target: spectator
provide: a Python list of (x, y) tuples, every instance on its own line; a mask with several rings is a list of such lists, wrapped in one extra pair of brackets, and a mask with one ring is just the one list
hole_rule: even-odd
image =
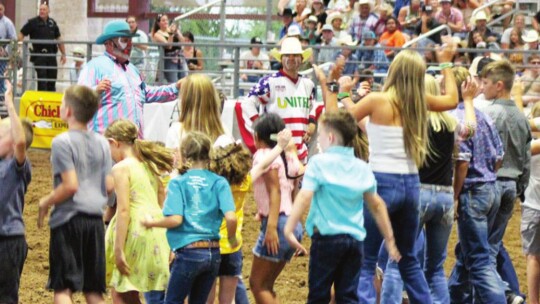
[[(357, 57), (360, 63), (359, 67), (363, 69), (369, 69), (378, 72), (383, 73), (387, 71), (389, 63), (389, 61), (381, 47), (379, 43), (377, 43), (376, 37), (374, 33), (370, 31), (363, 34), (363, 40), (357, 53)], [(375, 47), (378, 49), (362, 49), (363, 46), (370, 47)]]
[(128, 119), (135, 123), (139, 131), (139, 137), (143, 138), (143, 103), (172, 101), (176, 99), (178, 94), (179, 82), (170, 85), (157, 87), (146, 85), (136, 67), (128, 61), (131, 53), (131, 38), (134, 34), (129, 31), (129, 25), (124, 21), (116, 20), (108, 23), (103, 32), (96, 40), (96, 44), (102, 44), (106, 47), (104, 54), (91, 60), (81, 72), (78, 83), (95, 89), (101, 98), (100, 107), (94, 117), (89, 123), (89, 129), (95, 132), (102, 133), (115, 120), (122, 118)]
[(317, 17), (316, 17), (312, 15), (305, 21), (306, 25), (306, 28), (304, 32), (304, 38), (308, 39), (309, 44), (311, 45), (315, 45), (319, 40), (320, 42), (320, 32), (317, 28)]
[(313, 0), (312, 2), (312, 6), (311, 10), (312, 12), (312, 16), (318, 17), (317, 18), (317, 30), (321, 30), (324, 25), (326, 24), (327, 14), (325, 10), (324, 3), (320, 0)]
[[(313, 55), (309, 55), (311, 56), (306, 60), (301, 63), (299, 70), (300, 72), (305, 71), (312, 68), (313, 66)], [(305, 38), (306, 37), (302, 37), (298, 40), (300, 40), (302, 48), (304, 50), (310, 47), (309, 39)]]
[(311, 13), (311, 9), (307, 6), (307, 0), (296, 0), (294, 16), (294, 21), (299, 24), (303, 24), (304, 20), (306, 20)]
[(301, 33), (301, 26), (297, 23), (295, 22), (293, 18), (294, 16), (292, 10), (288, 8), (286, 8), (285, 10), (284, 8), (282, 15), (281, 14), (283, 26), (280, 32), (279, 38), (280, 40), (284, 38), (287, 34), (289, 29), (291, 26), (299, 28)]
[(329, 0), (327, 4), (326, 3), (327, 13), (329, 14), (336, 13), (342, 13), (346, 11), (349, 6), (349, 4), (347, 0)]
[[(386, 30), (381, 36), (379, 40), (380, 45), (384, 47), (400, 47), (404, 45), (406, 41), (405, 37), (399, 29), (399, 21), (394, 17), (392, 16), (387, 18), (386, 23)], [(393, 50), (387, 48), (384, 52), (390, 61), (392, 60), (399, 50)]]
[(183, 42), (188, 44), (183, 47), (183, 52), (186, 63), (189, 70), (191, 71), (204, 70), (203, 56), (204, 57), (202, 50), (196, 49), (194, 45), (195, 39), (191, 32), (188, 31), (183, 33)]
[(454, 2), (456, 8), (461, 11), (461, 12), (463, 16), (463, 21), (465, 29), (468, 33), (472, 28), (471, 24), (471, 20), (472, 14), (475, 9), (481, 5), (481, 1), (473, 0), (456, 0), (455, 4)]
[(340, 13), (336, 12), (334, 13), (329, 15), (327, 19), (327, 24), (330, 24), (334, 33), (334, 37), (339, 40), (348, 35), (346, 30), (343, 29), (343, 15)]
[(345, 60), (345, 64), (342, 73), (343, 76), (350, 76), (353, 80), (354, 85), (357, 84), (360, 77), (359, 73), (358, 64), (358, 58), (353, 52), (354, 47), (356, 46), (356, 42), (352, 40), (352, 36), (348, 36), (338, 41), (338, 45), (342, 47), (340, 52), (336, 56), (336, 61), (341, 58), (341, 59)]
[(511, 34), (514, 29), (519, 30), (520, 32), (520, 38), (522, 35), (526, 36), (528, 32), (528, 31), (525, 27), (525, 16), (522, 14), (517, 14), (514, 18), (514, 26), (506, 29), (503, 33), (501, 39), (501, 48), (503, 49), (507, 49), (511, 48), (509, 46), (511, 42)]
[(178, 81), (179, 57), (180, 47), (171, 45), (173, 43), (177, 43), (181, 41), (182, 36), (174, 23), (169, 26), (168, 16), (164, 14), (158, 14), (151, 31), (151, 37), (154, 42), (159, 43), (164, 43), (169, 44), (162, 46), (164, 50), (164, 60), (163, 73), (167, 83), (174, 83)]
[(529, 50), (538, 50), (539, 48), (539, 43), (538, 45), (539, 40), (539, 36), (537, 31), (533, 30), (529, 31), (526, 34), (522, 35), (522, 38), (525, 43), (527, 43), (526, 49)]
[[(489, 28), (487, 26), (487, 18), (488, 20), (487, 14), (483, 11), (479, 11), (474, 17), (473, 15), (475, 27), (472, 32), (476, 32), (480, 33), (483, 38), (483, 39), (486, 43), (491, 42), (496, 42), (499, 38), (498, 34)], [(469, 32), (468, 42), (468, 46), (472, 45), (472, 36)]]
[[(261, 48), (254, 45), (260, 45), (263, 43), (259, 37), (252, 37), (250, 42), (252, 45), (250, 48), (250, 50), (245, 52), (240, 55), (240, 69), (259, 70), (268, 70), (270, 66), (269, 61), (269, 56), (265, 52), (261, 52)], [(240, 78), (242, 81), (251, 82), (257, 82), (261, 76), (261, 74), (242, 74)]]
[(524, 62), (524, 53), (519, 51), (524, 50), (526, 45), (522, 38), (522, 31), (519, 29), (514, 27), (510, 34), (509, 49), (516, 51), (506, 54), (501, 54), (508, 57), (509, 61), (513, 64), (517, 71), (521, 71), (522, 66)]
[(47, 4), (41, 4), (39, 8), (39, 15), (27, 21), (20, 31), (18, 37), (19, 41), (23, 40), (26, 35), (31, 39), (44, 40), (55, 40), (59, 43), (53, 44), (33, 44), (32, 48), (30, 61), (34, 64), (38, 80), (38, 91), (49, 91), (56, 92), (57, 66), (56, 54), (59, 48), (61, 55), (60, 61), (63, 66), (66, 62), (66, 54), (58, 25), (52, 18), (49, 18), (49, 8)]
[(349, 30), (349, 34), (353, 37), (353, 39), (357, 41), (361, 41), (363, 32), (368, 31), (373, 31), (378, 19), (376, 15), (372, 13), (373, 9), (373, 3), (369, 0), (361, 0), (357, 3), (359, 3), (359, 15), (354, 17), (351, 26)]
[(524, 86), (523, 95), (522, 99), (524, 104), (535, 103), (540, 101), (540, 54), (531, 54), (528, 58), (526, 67), (521, 78), (521, 80)]
[(148, 43), (148, 38), (147, 34), (138, 28), (137, 21), (135, 16), (127, 16), (126, 21), (129, 25), (131, 33), (139, 35), (132, 38), (133, 46), (132, 52), (130, 56), (132, 62), (139, 70), (142, 73), (146, 72), (145, 67), (146, 53), (148, 49), (148, 45), (145, 44)]
[[(11, 40), (13, 39), (17, 39), (16, 31), (12, 21), (8, 17), (4, 15), (5, 9), (4, 4), (0, 2), (0, 39), (7, 39)], [(4, 83), (4, 79), (0, 77), (0, 119), (7, 117), (7, 110), (4, 106), (4, 94), (5, 90)], [(0, 60), (0, 75), (4, 75), (8, 62), (9, 61), (4, 60)], [(2, 45), (4, 46), (0, 46), (0, 57), (8, 57), (8, 52), (7, 45)]]
[(75, 47), (72, 53), (74, 60), (72, 67), (70, 69), (70, 80), (71, 84), (76, 84), (78, 80), (81, 70), (85, 67), (86, 63), (86, 57), (85, 59), (86, 54), (83, 48), (81, 47)]
[[(334, 33), (331, 25), (325, 24), (322, 28), (322, 37), (321, 46), (337, 46), (337, 40), (334, 36)], [(335, 49), (325, 48), (320, 49), (318, 57), (318, 62), (321, 63), (329, 62), (333, 60), (337, 51)]]
[(411, 0), (410, 4), (401, 8), (398, 15), (398, 20), (403, 28), (403, 32), (408, 35), (412, 36), (416, 33), (416, 29), (421, 20), (422, 8), (421, 4), (421, 0)]
[(452, 6), (452, 0), (438, 0), (441, 6), (441, 10), (436, 13), (435, 17), (438, 23), (447, 25), (455, 35), (461, 39), (466, 39), (466, 32), (463, 20), (463, 16), (460, 10)]
[[(422, 34), (426, 33), (431, 30), (436, 28), (440, 25), (435, 17), (435, 12), (433, 6), (429, 5), (424, 5), (422, 8), (422, 12), (421, 19), (420, 23), (416, 26), (415, 36), (419, 36)], [(429, 40), (436, 44), (441, 44), (441, 36), (440, 32), (439, 32), (432, 35), (425, 39), (429, 44)], [(425, 45), (420, 45), (423, 46)]]
[[(379, 16), (378, 20), (376, 23), (374, 27), (374, 31), (377, 37), (380, 37), (382, 34), (386, 29), (386, 22), (388, 18), (392, 16), (392, 8), (388, 3), (384, 2), (378, 7)], [(399, 25), (399, 29), (401, 30), (401, 28)]]

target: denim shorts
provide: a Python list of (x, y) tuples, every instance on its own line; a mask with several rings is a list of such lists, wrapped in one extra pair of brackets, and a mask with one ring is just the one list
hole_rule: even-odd
[[(277, 229), (279, 241), (279, 250), (277, 255), (272, 255), (267, 249), (264, 243), (265, 236), (266, 232), (267, 222), (267, 217), (263, 217), (261, 221), (260, 233), (253, 250), (253, 254), (258, 257), (267, 260), (274, 262), (290, 261), (295, 253), (295, 249), (290, 246), (285, 238), (284, 233), (284, 227), (289, 216), (280, 213), (278, 221)], [(294, 234), (299, 241), (301, 241), (302, 237), (303, 230), (301, 225), (302, 224), (298, 223), (294, 230)]]
[(219, 268), (218, 276), (227, 276), (240, 277), (242, 272), (242, 267), (243, 261), (242, 252), (243, 251), (239, 250), (235, 252), (228, 254), (221, 254), (221, 260)]

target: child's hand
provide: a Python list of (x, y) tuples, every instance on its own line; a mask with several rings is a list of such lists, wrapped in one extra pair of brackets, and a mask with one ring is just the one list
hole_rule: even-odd
[(277, 255), (279, 250), (279, 239), (277, 231), (277, 229), (268, 229), (268, 227), (265, 235), (264, 244), (267, 248), (269, 254), (273, 255)]
[(401, 257), (401, 255), (399, 251), (396, 246), (394, 239), (393, 239), (389, 241), (388, 240), (385, 242), (387, 250), (389, 255), (389, 259), (392, 261), (396, 262), (396, 263), (400, 261)]
[(38, 206), (39, 206), (38, 217), (38, 224), (37, 222), (38, 228), (42, 228), (44, 225), (44, 220), (47, 215), (48, 215), (49, 209), (48, 201), (49, 201), (51, 194), (48, 195), (40, 199)]
[(478, 87), (477, 83), (472, 79), (469, 76), (466, 81), (461, 84), (462, 96), (465, 101), (472, 101), (473, 98), (477, 95)]
[(303, 255), (308, 255), (308, 252), (304, 246), (302, 246), (295, 236), (293, 232), (291, 232), (285, 234), (285, 237), (291, 247), (296, 249), (296, 253), (295, 254), (296, 256)]
[(142, 219), (140, 223), (141, 223), (142, 226), (148, 229), (148, 228), (152, 228), (153, 220), (151, 216), (147, 214), (144, 219)]
[(231, 248), (234, 248), (238, 246), (238, 244), (239, 244), (237, 239), (236, 236), (231, 237), (233, 238), (228, 238), (229, 246), (230, 244)]
[(313, 68), (316, 76), (319, 82), (319, 83), (324, 84), (326, 83), (326, 76), (323, 70), (317, 65), (313, 65)]
[(116, 266), (122, 275), (127, 276), (130, 274), (130, 268), (126, 261), (124, 251), (122, 250), (123, 251), (119, 251), (115, 252), (115, 262)]
[(339, 88), (339, 92), (345, 92), (349, 93), (351, 92), (353, 87), (354, 87), (354, 83), (351, 77), (349, 76), (343, 76), (338, 79)]
[(292, 137), (292, 133), (291, 130), (287, 129), (284, 129), (278, 133), (277, 138), (277, 142), (280, 147), (281, 147), (284, 151), (290, 142)]

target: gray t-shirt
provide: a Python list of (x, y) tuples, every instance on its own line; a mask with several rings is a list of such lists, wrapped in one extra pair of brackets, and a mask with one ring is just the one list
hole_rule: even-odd
[(49, 223), (51, 230), (66, 223), (78, 213), (101, 216), (107, 200), (106, 181), (106, 177), (111, 171), (112, 162), (109, 145), (107, 141), (103, 136), (91, 131), (69, 131), (55, 137), (52, 143), (51, 158), (54, 182), (55, 189), (62, 182), (61, 174), (70, 170), (75, 170), (78, 181), (78, 189), (74, 196), (64, 202), (57, 205), (53, 209)]
[(25, 234), (25, 228), (23, 219), (24, 197), (31, 179), (31, 165), (27, 158), (20, 167), (17, 163), (15, 157), (8, 159), (0, 159), (0, 236), (16, 236)]

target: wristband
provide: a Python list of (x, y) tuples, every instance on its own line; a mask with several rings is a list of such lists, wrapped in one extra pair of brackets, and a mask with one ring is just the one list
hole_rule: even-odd
[(439, 67), (441, 70), (448, 68), (453, 68), (454, 66), (455, 65), (451, 62), (443, 62), (445, 63), (441, 63), (440, 62)]
[(349, 98), (350, 97), (350, 93), (348, 92), (342, 92), (337, 95), (337, 99), (340, 101), (345, 98)]

